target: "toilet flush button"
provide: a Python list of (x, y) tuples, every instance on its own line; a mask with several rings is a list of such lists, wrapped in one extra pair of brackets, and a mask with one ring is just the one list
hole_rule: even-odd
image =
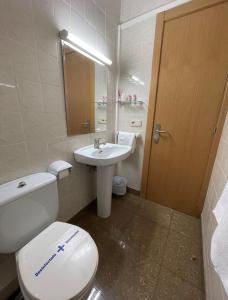
[(26, 186), (26, 182), (25, 181), (21, 181), (20, 183), (19, 181), (17, 188), (24, 188), (22, 187)]

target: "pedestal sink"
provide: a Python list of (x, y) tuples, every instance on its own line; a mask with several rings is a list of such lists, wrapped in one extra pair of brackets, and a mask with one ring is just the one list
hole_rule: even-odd
[(111, 213), (112, 187), (112, 179), (114, 172), (114, 165), (120, 161), (126, 159), (130, 155), (131, 151), (131, 146), (107, 143), (105, 145), (101, 145), (99, 149), (95, 149), (93, 144), (79, 149), (74, 152), (74, 156), (76, 161), (83, 163), (88, 165), (97, 166), (97, 204), (98, 209), (97, 213), (99, 217), (107, 218)]

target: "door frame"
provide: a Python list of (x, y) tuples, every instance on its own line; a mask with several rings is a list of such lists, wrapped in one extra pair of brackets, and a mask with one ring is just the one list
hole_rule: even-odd
[[(155, 37), (153, 55), (150, 89), (147, 118), (143, 164), (141, 185), (141, 189), (140, 193), (143, 198), (147, 198), (147, 191), (149, 172), (151, 150), (153, 145), (152, 140), (156, 108), (159, 77), (160, 65), (165, 23), (173, 19), (184, 16), (189, 14), (228, 1), (226, 0), (194, 0), (187, 3), (164, 12), (162, 12), (157, 15)], [(194, 213), (196, 216), (200, 216), (203, 206), (209, 182), (217, 151), (222, 131), (228, 108), (228, 76), (224, 91), (222, 103), (219, 114), (216, 128), (217, 128), (210, 151), (209, 159), (204, 177), (196, 210)]]

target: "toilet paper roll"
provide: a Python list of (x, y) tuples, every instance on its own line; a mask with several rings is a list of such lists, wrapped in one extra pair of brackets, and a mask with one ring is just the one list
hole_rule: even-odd
[(66, 161), (58, 160), (60, 161), (55, 161), (51, 164), (50, 164), (48, 168), (48, 172), (54, 175), (59, 179), (60, 179), (64, 178), (70, 174), (73, 166), (67, 162)]

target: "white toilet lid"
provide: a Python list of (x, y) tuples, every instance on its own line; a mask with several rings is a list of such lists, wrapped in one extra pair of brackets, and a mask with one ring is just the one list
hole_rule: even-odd
[(80, 227), (65, 223), (59, 222), (54, 222), (42, 232), (21, 249), (17, 252), (17, 265), (20, 278), (26, 291), (35, 299), (56, 300), (70, 299), (80, 294), (87, 286), (95, 274), (98, 263), (98, 251), (95, 243), (89, 234)]

